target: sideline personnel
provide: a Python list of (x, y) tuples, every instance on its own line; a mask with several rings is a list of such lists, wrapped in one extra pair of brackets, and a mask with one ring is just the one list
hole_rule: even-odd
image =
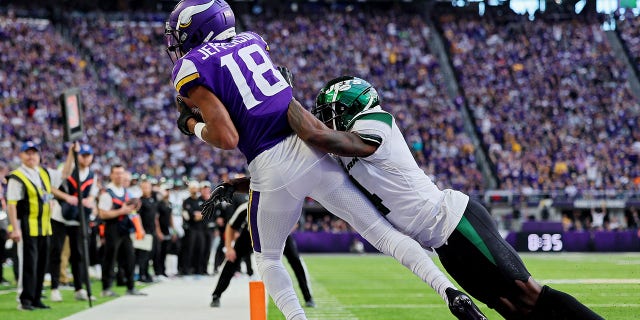
[(55, 170), (50, 170), (40, 167), (40, 150), (38, 145), (32, 141), (26, 141), (21, 146), (19, 155), (22, 165), (10, 173), (7, 188), (7, 198), (9, 218), (13, 229), (10, 235), (11, 239), (18, 244), (19, 276), (18, 282), (19, 310), (49, 309), (50, 307), (42, 303), (41, 299), (45, 270), (47, 263), (49, 244), (49, 239), (52, 234), (52, 228), (50, 218), (50, 204), (53, 199), (54, 195), (72, 205), (77, 205), (77, 199), (57, 189), (62, 180), (60, 173)]

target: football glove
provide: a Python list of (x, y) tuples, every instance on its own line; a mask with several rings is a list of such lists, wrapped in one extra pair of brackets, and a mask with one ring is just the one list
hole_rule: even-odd
[(235, 191), (235, 187), (227, 182), (224, 182), (217, 185), (211, 192), (210, 198), (203, 203), (201, 210), (204, 217), (207, 218), (213, 217), (215, 210), (215, 206), (223, 202), (231, 203), (233, 200), (233, 196)]
[(285, 66), (276, 66), (277, 69), (282, 75), (288, 84), (293, 88), (293, 79), (294, 81), (293, 75), (289, 69)]
[(199, 122), (203, 122), (202, 118), (198, 115), (194, 113), (190, 107), (186, 104), (180, 96), (176, 96), (176, 104), (180, 114), (177, 120), (177, 124), (180, 131), (184, 134), (188, 136), (193, 136), (195, 133), (190, 132), (187, 125), (189, 119), (192, 118)]

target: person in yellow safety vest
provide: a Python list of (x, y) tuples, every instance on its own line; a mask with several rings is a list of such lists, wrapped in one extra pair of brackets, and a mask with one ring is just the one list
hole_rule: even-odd
[(49, 237), (53, 234), (50, 219), (50, 204), (54, 197), (61, 199), (72, 205), (77, 205), (77, 199), (59, 190), (58, 186), (62, 183), (62, 176), (59, 171), (45, 169), (40, 166), (40, 147), (32, 141), (26, 141), (21, 146), (19, 155), (22, 165), (11, 172), (8, 178), (7, 191), (7, 205), (10, 223), (12, 228), (9, 238), (18, 244), (19, 275), (18, 284), (18, 297), (19, 301), (18, 310), (50, 309), (50, 307), (42, 303), (41, 298), (45, 269), (47, 262)]

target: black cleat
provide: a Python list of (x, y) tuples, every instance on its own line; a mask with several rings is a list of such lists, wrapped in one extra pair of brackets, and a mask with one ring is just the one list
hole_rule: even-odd
[(148, 294), (140, 291), (135, 288), (134, 288), (126, 291), (126, 295), (131, 296), (147, 296)]
[(220, 297), (216, 295), (213, 295), (212, 298), (212, 300), (209, 307), (216, 308), (220, 307)]
[(19, 310), (28, 311), (32, 311), (36, 309), (31, 303), (20, 303), (22, 304), (18, 304), (17, 309)]
[(38, 302), (34, 304), (33, 303), (33, 307), (36, 309), (51, 309), (51, 307), (42, 303), (43, 302)]
[(447, 288), (446, 292), (449, 302), (448, 306), (452, 314), (456, 316), (460, 320), (487, 320), (487, 318), (479, 309), (470, 298), (469, 296), (462, 292), (451, 288)]

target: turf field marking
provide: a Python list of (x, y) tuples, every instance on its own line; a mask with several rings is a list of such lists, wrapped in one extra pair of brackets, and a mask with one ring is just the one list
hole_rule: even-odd
[(619, 304), (613, 303), (611, 304), (589, 304), (589, 307), (617, 307), (615, 308), (621, 307), (625, 307), (636, 308), (640, 307), (640, 304), (636, 304), (630, 303), (632, 304), (627, 303)]
[[(446, 307), (446, 305), (442, 304), (371, 304), (367, 305), (358, 305), (354, 307), (360, 309), (396, 309), (400, 306), (404, 309), (436, 309)], [(632, 303), (619, 303), (621, 304), (614, 303), (592, 304), (590, 302), (589, 307), (621, 307), (636, 308), (640, 307), (640, 304)], [(308, 318), (311, 319), (316, 319), (314, 318)]]
[(401, 303), (395, 304), (377, 304), (357, 305), (356, 308), (361, 309), (396, 309), (400, 308), (407, 309), (433, 309), (446, 308), (447, 306), (444, 302), (441, 304), (399, 304)]
[(640, 279), (546, 279), (539, 282), (546, 284), (640, 284)]
[(312, 293), (317, 306), (316, 308), (305, 308), (305, 312), (309, 320), (321, 320), (325, 319), (348, 320), (359, 320), (359, 318), (348, 310), (346, 306), (342, 305), (326, 288), (316, 281), (315, 282), (311, 276), (310, 282), (312, 282)]

